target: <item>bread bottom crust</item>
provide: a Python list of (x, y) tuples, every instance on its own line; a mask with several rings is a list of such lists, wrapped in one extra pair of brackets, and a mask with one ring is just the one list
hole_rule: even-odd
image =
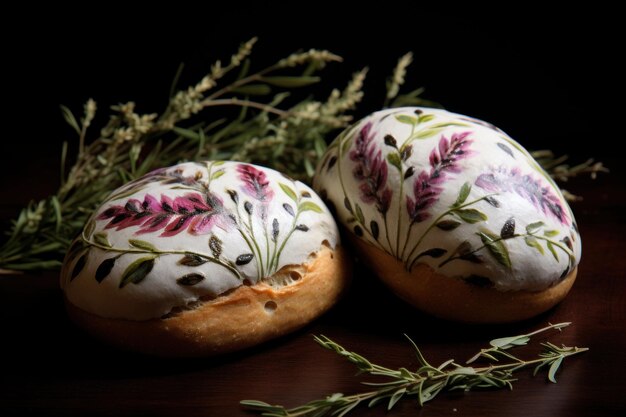
[(493, 288), (482, 287), (465, 282), (460, 279), (448, 277), (438, 273), (431, 267), (425, 264), (416, 264), (410, 272), (405, 269), (404, 264), (388, 254), (360, 239), (352, 238), (353, 243), (358, 249), (364, 260), (398, 297), (421, 310), (430, 314), (444, 319), (472, 323), (503, 323), (524, 320), (546, 311), (563, 300), (570, 290), (576, 278), (577, 268), (573, 269), (565, 278), (556, 284), (542, 291), (499, 291)]
[(350, 258), (342, 247), (338, 246), (333, 250), (323, 246), (309, 263), (293, 267), (299, 272), (291, 276), (297, 278), (291, 284), (275, 288), (263, 281), (251, 286), (243, 285), (215, 299), (201, 303), (193, 309), (182, 311), (169, 317), (144, 321), (102, 318), (76, 307), (66, 299), (65, 305), (71, 319), (90, 334), (115, 346), (158, 356), (181, 357), (208, 356), (243, 349), (291, 332), (305, 325), (326, 311), (335, 304), (346, 287), (350, 277)]

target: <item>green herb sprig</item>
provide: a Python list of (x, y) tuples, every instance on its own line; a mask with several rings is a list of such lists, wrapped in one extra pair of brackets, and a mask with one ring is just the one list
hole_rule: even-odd
[[(391, 410), (404, 396), (415, 396), (420, 406), (434, 399), (440, 392), (456, 390), (469, 391), (478, 388), (492, 389), (513, 388), (514, 372), (527, 367), (534, 367), (534, 376), (543, 368), (548, 368), (548, 380), (556, 384), (556, 373), (565, 358), (587, 351), (589, 348), (558, 346), (549, 342), (540, 343), (544, 349), (537, 358), (523, 359), (511, 354), (508, 350), (518, 346), (526, 345), (533, 336), (552, 329), (560, 330), (568, 326), (569, 322), (550, 325), (530, 333), (516, 336), (495, 339), (491, 341), (489, 346), (470, 358), (465, 365), (458, 364), (452, 359), (446, 361), (437, 366), (430, 364), (413, 341), (407, 336), (414, 349), (420, 367), (415, 372), (406, 368), (392, 369), (373, 363), (359, 354), (347, 350), (339, 344), (324, 336), (315, 337), (315, 341), (325, 348), (334, 351), (356, 365), (360, 373), (387, 378), (385, 382), (364, 382), (365, 385), (373, 387), (370, 391), (349, 395), (335, 393), (323, 399), (315, 400), (300, 406), (288, 409), (284, 407), (254, 400), (242, 400), (241, 405), (250, 410), (259, 412), (262, 416), (281, 417), (343, 416), (361, 404), (366, 404), (369, 408), (381, 403), (386, 403), (386, 409)], [(474, 367), (467, 365), (480, 359), (486, 359), (491, 362), (486, 366)]]
[[(83, 117), (77, 118), (67, 107), (62, 107), (62, 115), (78, 136), (76, 161), (69, 167), (70, 144), (66, 141), (61, 148), (60, 188), (48, 198), (27, 204), (4, 234), (8, 237), (0, 247), (0, 273), (59, 269), (72, 239), (79, 234), (89, 217), (111, 192), (123, 184), (157, 168), (169, 166), (180, 162), (207, 159), (235, 160), (256, 163), (276, 169), (294, 178), (306, 181), (312, 177), (316, 163), (326, 150), (326, 145), (336, 132), (350, 123), (353, 111), (362, 100), (367, 68), (357, 71), (342, 90), (334, 88), (325, 100), (317, 100), (306, 93), (299, 100), (294, 94), (300, 88), (314, 85), (321, 80), (319, 73), (327, 64), (341, 62), (342, 58), (326, 50), (312, 50), (292, 54), (257, 72), (251, 72), (250, 58), (256, 37), (243, 44), (225, 65), (219, 60), (212, 65), (209, 73), (196, 84), (177, 91), (177, 86), (183, 67), (179, 68), (171, 88), (169, 103), (161, 114), (142, 114), (137, 112), (135, 101), (112, 106), (107, 122), (98, 134), (92, 135), (90, 130), (97, 120), (98, 105), (90, 98), (84, 106)], [(386, 85), (385, 107), (414, 106), (441, 107), (436, 103), (422, 98), (423, 87), (401, 94), (407, 69), (414, 57), (409, 53), (400, 58)], [(601, 163), (590, 161), (570, 168), (563, 157), (557, 158), (548, 150), (535, 155), (553, 177), (562, 180), (584, 173), (595, 175), (606, 170)], [(232, 117), (216, 112), (216, 108), (236, 108)], [(579, 198), (569, 193), (565, 194), (571, 199)]]

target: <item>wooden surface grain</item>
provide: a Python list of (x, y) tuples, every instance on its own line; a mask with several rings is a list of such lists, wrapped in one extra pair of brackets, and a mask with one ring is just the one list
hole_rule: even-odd
[[(0, 415), (127, 416), (253, 416), (238, 405), (241, 399), (256, 399), (292, 407), (334, 392), (354, 393), (364, 389), (352, 365), (337, 355), (318, 346), (311, 335), (324, 334), (375, 362), (391, 367), (416, 368), (417, 361), (402, 333), (409, 335), (432, 362), (438, 363), (450, 358), (465, 360), (495, 337), (520, 334), (552, 322), (572, 321), (573, 325), (561, 333), (553, 332), (547, 339), (555, 343), (590, 347), (590, 352), (566, 360), (557, 376), (558, 384), (548, 383), (544, 374), (533, 377), (531, 371), (520, 371), (513, 390), (444, 393), (420, 410), (415, 399), (404, 399), (388, 414), (383, 407), (356, 409), (352, 416), (621, 416), (626, 410), (626, 359), (626, 335), (624, 323), (626, 318), (626, 225), (624, 218), (626, 199), (621, 175), (612, 174), (596, 182), (581, 180), (567, 188), (586, 196), (574, 209), (583, 239), (583, 256), (578, 280), (568, 298), (553, 310), (531, 320), (510, 325), (484, 326), (461, 325), (431, 318), (412, 309), (391, 295), (368, 271), (357, 265), (351, 290), (338, 306), (315, 322), (296, 333), (246, 351), (216, 358), (185, 360), (164, 360), (118, 351), (89, 338), (67, 320), (55, 273), (0, 276), (0, 293), (2, 297), (2, 369), (0, 373)], [(0, 211), (4, 220), (14, 215), (17, 200), (9, 198), (22, 192), (15, 186), (15, 194), (5, 189)], [(538, 352), (537, 344), (521, 350), (520, 354), (532, 355)]]

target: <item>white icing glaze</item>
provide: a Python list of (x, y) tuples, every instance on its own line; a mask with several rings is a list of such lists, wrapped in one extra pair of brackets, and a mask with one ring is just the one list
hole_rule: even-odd
[(325, 241), (333, 248), (340, 241), (336, 223), (320, 198), (305, 184), (292, 180), (273, 170), (236, 162), (211, 161), (199, 163), (186, 163), (155, 171), (116, 190), (96, 212), (68, 253), (61, 275), (61, 285), (69, 301), (77, 307), (101, 317), (140, 320), (162, 317), (177, 306), (184, 306), (204, 296), (215, 296), (242, 285), (245, 279), (253, 284), (286, 266), (305, 263), (311, 254), (317, 252)]
[(410, 269), (417, 263), (426, 263), (443, 275), (467, 279), (476, 284), (492, 285), (499, 290), (542, 290), (557, 282), (578, 263), (581, 255), (581, 243), (573, 215), (559, 189), (524, 148), (496, 127), (479, 120), (437, 109), (407, 107), (376, 112), (347, 129), (333, 142), (317, 168), (314, 187), (326, 201), (335, 206), (338, 220), (356, 235), (400, 260)]

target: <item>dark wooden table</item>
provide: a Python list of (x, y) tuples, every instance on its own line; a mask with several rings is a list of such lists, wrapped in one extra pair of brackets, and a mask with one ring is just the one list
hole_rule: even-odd
[[(413, 338), (432, 362), (439, 363), (449, 358), (464, 360), (495, 337), (520, 334), (552, 322), (572, 321), (573, 325), (560, 334), (554, 332), (548, 339), (555, 343), (590, 347), (589, 352), (567, 360), (557, 375), (558, 385), (547, 382), (545, 372), (533, 378), (531, 371), (520, 371), (514, 390), (445, 393), (421, 409), (413, 399), (402, 400), (388, 416), (617, 416), (626, 412), (626, 296), (626, 200), (623, 175), (615, 172), (597, 181), (579, 180), (567, 187), (586, 196), (574, 208), (583, 238), (583, 257), (577, 282), (568, 298), (553, 310), (529, 321), (505, 326), (469, 326), (440, 321), (415, 311), (392, 296), (367, 271), (357, 266), (351, 291), (339, 305), (319, 320), (294, 334), (246, 351), (218, 358), (186, 360), (164, 360), (118, 351), (92, 340), (71, 324), (66, 317), (55, 273), (0, 276), (0, 293), (2, 297), (2, 367), (0, 373), (0, 415), (90, 415), (135, 416), (139, 415), (186, 416), (252, 416), (238, 405), (240, 399), (253, 399), (293, 406), (336, 392), (351, 393), (364, 389), (352, 365), (337, 355), (318, 346), (312, 339), (313, 334), (324, 334), (375, 361), (390, 367), (416, 367), (417, 363), (403, 332)], [(2, 215), (9, 216), (16, 205), (9, 197), (25, 191), (13, 185), (16, 194), (3, 190), (7, 197), (0, 203)], [(386, 416), (383, 406), (372, 409), (360, 408), (352, 413), (356, 416)], [(520, 351), (531, 356), (537, 352), (537, 345)]]

